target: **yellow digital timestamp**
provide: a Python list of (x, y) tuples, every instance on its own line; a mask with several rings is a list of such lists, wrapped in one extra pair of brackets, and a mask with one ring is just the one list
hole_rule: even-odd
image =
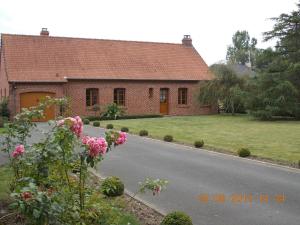
[(271, 202), (282, 203), (286, 202), (286, 196), (283, 194), (276, 194), (272, 195), (264, 194), (241, 194), (239, 193), (227, 195), (220, 193), (214, 194), (202, 193), (197, 196), (197, 200), (201, 202), (202, 203), (210, 203), (208, 202), (222, 203), (229, 202), (237, 204), (238, 203), (258, 203), (267, 204)]

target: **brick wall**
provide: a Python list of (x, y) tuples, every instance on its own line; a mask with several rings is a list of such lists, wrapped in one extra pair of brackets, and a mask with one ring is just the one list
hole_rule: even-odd
[[(66, 96), (70, 98), (71, 107), (73, 116), (78, 115), (84, 116), (96, 114), (90, 108), (86, 107), (86, 88), (99, 88), (99, 104), (102, 112), (105, 108), (105, 106), (113, 102), (113, 98), (114, 88), (126, 88), (125, 101), (125, 108), (126, 114), (134, 115), (143, 114), (160, 114), (160, 88), (169, 88), (169, 115), (192, 115), (209, 114), (215, 112), (209, 107), (201, 107), (197, 101), (196, 96), (198, 92), (199, 84), (196, 82), (172, 81), (70, 81), (65, 84), (56, 83), (56, 84), (47, 83), (49, 84), (15, 84), (14, 86), (10, 85), (10, 106), (12, 115), (20, 111), (20, 94), (27, 92), (48, 92), (55, 93), (56, 98)], [(188, 105), (178, 105), (178, 88), (188, 88)], [(149, 98), (149, 88), (153, 88), (153, 96)], [(56, 114), (58, 114), (58, 109), (56, 109)]]
[[(211, 107), (200, 107), (196, 99), (196, 95), (198, 91), (199, 86), (198, 82), (170, 81), (95, 81), (91, 82), (85, 81), (69, 81), (66, 85), (66, 91), (67, 95), (71, 100), (71, 107), (73, 110), (73, 115), (94, 115), (94, 112), (90, 109), (86, 107), (86, 88), (99, 88), (99, 102), (101, 110), (104, 110), (105, 106), (113, 102), (113, 92), (114, 88), (126, 88), (125, 107), (126, 113), (131, 115), (142, 114), (160, 114), (160, 88), (169, 88), (169, 115), (195, 115), (212, 113)], [(188, 88), (188, 104), (183, 106), (178, 104), (178, 88)], [(153, 96), (149, 98), (149, 88), (153, 88)]]
[(0, 100), (5, 97), (8, 97), (9, 93), (9, 86), (6, 75), (5, 68), (3, 53), (3, 51), (1, 51), (0, 60), (1, 58), (0, 63)]

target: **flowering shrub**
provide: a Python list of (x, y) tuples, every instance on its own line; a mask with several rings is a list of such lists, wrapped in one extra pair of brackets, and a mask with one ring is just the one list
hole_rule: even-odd
[(152, 191), (152, 194), (155, 195), (160, 194), (161, 191), (165, 189), (168, 183), (168, 181), (163, 179), (155, 179), (145, 178), (147, 179), (143, 182), (141, 182), (139, 183), (140, 187), (139, 192), (143, 193), (147, 191), (148, 190)]
[[(113, 148), (126, 143), (128, 135), (124, 132), (119, 132), (111, 130), (105, 133), (105, 137), (92, 137), (83, 135), (83, 122), (79, 116), (69, 117), (56, 121), (49, 122), (50, 130), (45, 134), (45, 138), (38, 142), (31, 145), (27, 144), (27, 137), (29, 137), (32, 130), (36, 125), (32, 121), (33, 118), (39, 118), (43, 117), (43, 110), (51, 105), (62, 105), (66, 102), (62, 99), (47, 99), (38, 106), (24, 110), (16, 116), (14, 122), (7, 127), (7, 131), (2, 148), (7, 154), (10, 160), (10, 164), (14, 172), (14, 179), (11, 186), (13, 191), (12, 196), (15, 200), (12, 206), (26, 217), (29, 224), (36, 225), (64, 224), (62, 225), (83, 224), (88, 225), (87, 221), (96, 221), (90, 218), (93, 215), (102, 215), (102, 212), (97, 211), (90, 197), (95, 195), (95, 190), (91, 189), (86, 185), (88, 176), (88, 169), (93, 167), (105, 157), (106, 153), (112, 150)], [(161, 188), (153, 189), (158, 193)], [(156, 184), (162, 186), (158, 180)], [(147, 189), (150, 184), (148, 184), (144, 187)], [(90, 213), (96, 210), (98, 213)]]
[(85, 136), (84, 138), (83, 136), (82, 142), (85, 146), (86, 145), (88, 151), (88, 155), (93, 158), (99, 156), (100, 153), (103, 156), (106, 152), (108, 145), (105, 139), (101, 137), (98, 138), (94, 137)]
[(80, 117), (78, 116), (73, 117), (75, 118), (69, 117), (62, 120), (58, 121), (58, 125), (60, 126), (64, 125), (68, 126), (73, 133), (78, 137), (80, 137), (82, 135), (83, 129), (83, 123)]
[(12, 157), (15, 158), (17, 158), (19, 156), (23, 155), (23, 154), (25, 151), (24, 145), (17, 145), (15, 149), (12, 153)]

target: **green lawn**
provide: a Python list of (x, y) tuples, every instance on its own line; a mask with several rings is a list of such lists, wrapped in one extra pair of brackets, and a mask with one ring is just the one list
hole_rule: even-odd
[(203, 139), (205, 142), (205, 148), (212, 149), (224, 150), (232, 152), (236, 152), (240, 147), (248, 147), (253, 155), (278, 161), (285, 161), (291, 163), (300, 161), (300, 121), (277, 121), (267, 122), (257, 121), (246, 115), (233, 116), (227, 115), (210, 115), (208, 116), (197, 116), (171, 117), (144, 119), (117, 120), (115, 121), (101, 121), (101, 126), (105, 127), (107, 123), (112, 123), (117, 130), (124, 126), (128, 127), (131, 133), (137, 133), (143, 129), (149, 130), (149, 135), (156, 138), (162, 139), (164, 135), (168, 134), (173, 135), (175, 141), (188, 144), (192, 144), (197, 140)]
[(0, 128), (0, 135), (4, 133), (5, 133), (5, 128)]
[(10, 181), (12, 176), (12, 172), (10, 168), (6, 166), (0, 166), (0, 176), (1, 180), (0, 185), (0, 201), (3, 200), (5, 200), (9, 198), (10, 193), (9, 189), (10, 185)]

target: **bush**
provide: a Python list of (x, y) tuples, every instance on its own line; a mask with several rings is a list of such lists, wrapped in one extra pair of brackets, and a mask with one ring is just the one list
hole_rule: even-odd
[(269, 121), (273, 119), (273, 116), (271, 112), (266, 110), (259, 110), (257, 111), (251, 112), (252, 115), (256, 118), (260, 120), (267, 121)]
[(238, 156), (243, 157), (247, 157), (251, 155), (251, 153), (249, 149), (245, 148), (240, 148), (242, 149), (239, 149), (237, 153), (238, 153)]
[(168, 142), (172, 142), (173, 140), (173, 136), (171, 135), (168, 135), (164, 136), (164, 141)]
[(100, 126), (100, 122), (98, 121), (94, 121), (93, 124), (94, 127), (99, 127)]
[(129, 128), (127, 127), (122, 127), (121, 130), (123, 132), (129, 132)]
[(204, 141), (202, 140), (198, 141), (195, 141), (194, 145), (196, 148), (200, 148), (204, 146)]
[(4, 121), (2, 117), (0, 115), (0, 128), (3, 128), (4, 126)]
[(191, 216), (189, 216), (183, 212), (177, 211), (167, 214), (166, 216), (161, 223), (161, 225), (193, 225), (192, 221), (190, 217)]
[(0, 105), (0, 116), (9, 118), (10, 114), (10, 112), (8, 106), (8, 98), (5, 98), (1, 100)]
[(83, 123), (86, 125), (90, 124), (90, 120), (86, 118), (84, 120), (83, 118)]
[(148, 136), (148, 131), (146, 130), (141, 130), (139, 133), (140, 136)]
[(101, 186), (101, 190), (103, 194), (109, 197), (121, 196), (124, 192), (124, 185), (122, 181), (117, 177), (107, 177), (103, 182)]
[(113, 124), (107, 124), (106, 127), (108, 129), (113, 129), (114, 125), (113, 127)]
[(102, 115), (103, 117), (107, 117), (111, 119), (114, 119), (115, 120), (121, 116), (125, 113), (123, 108), (116, 104), (117, 103), (113, 103), (108, 105), (107, 106), (104, 113)]

